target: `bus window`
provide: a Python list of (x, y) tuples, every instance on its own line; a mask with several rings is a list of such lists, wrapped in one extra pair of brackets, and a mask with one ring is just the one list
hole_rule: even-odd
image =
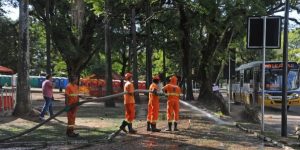
[[(265, 86), (267, 90), (281, 90), (282, 88), (283, 73), (281, 69), (268, 69), (267, 71), (266, 69), (265, 82)], [(292, 70), (291, 68), (288, 73), (288, 80), (287, 84), (288, 90), (294, 90), (298, 88), (299, 86), (298, 84), (297, 86), (298, 71), (296, 70)]]
[(243, 87), (244, 79), (244, 75), (242, 73), (240, 76), (240, 87)]
[(252, 71), (250, 69), (246, 69), (248, 70), (245, 70), (244, 78), (244, 82), (247, 83), (249, 83), (252, 78)]

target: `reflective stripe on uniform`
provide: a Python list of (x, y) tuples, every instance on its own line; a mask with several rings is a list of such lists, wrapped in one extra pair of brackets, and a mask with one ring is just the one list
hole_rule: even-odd
[(168, 93), (165, 95), (170, 96), (180, 96), (180, 94), (176, 93)]

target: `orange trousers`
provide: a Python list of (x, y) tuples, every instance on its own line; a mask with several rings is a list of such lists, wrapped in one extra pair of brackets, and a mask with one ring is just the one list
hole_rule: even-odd
[(71, 109), (67, 112), (68, 126), (69, 127), (74, 127), (75, 125), (76, 111), (77, 113), (78, 107), (75, 107)]
[(125, 117), (127, 122), (131, 123), (135, 118), (135, 104), (133, 103), (128, 103), (130, 104), (125, 104)]
[[(75, 122), (76, 114), (78, 109), (77, 105), (76, 107), (74, 107), (67, 112), (68, 126), (69, 127), (73, 127), (75, 126)], [(69, 105), (69, 106), (73, 104), (78, 103), (78, 101), (79, 100), (75, 99), (70, 98), (67, 105)]]
[(179, 101), (168, 100), (167, 105), (167, 118), (168, 122), (172, 122), (174, 120), (175, 122), (179, 120)]
[(157, 122), (159, 114), (159, 103), (151, 103), (149, 104), (148, 105), (148, 110), (147, 121), (148, 121), (155, 124)]

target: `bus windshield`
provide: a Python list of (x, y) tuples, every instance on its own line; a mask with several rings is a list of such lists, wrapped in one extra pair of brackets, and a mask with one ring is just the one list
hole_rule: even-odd
[[(265, 86), (266, 90), (268, 90), (277, 91), (282, 90), (282, 86), (283, 74), (281, 69), (266, 69), (265, 78)], [(287, 90), (294, 90), (298, 88), (299, 86), (297, 81), (298, 79), (298, 70), (289, 70), (288, 75), (288, 81), (287, 86), (288, 84)]]

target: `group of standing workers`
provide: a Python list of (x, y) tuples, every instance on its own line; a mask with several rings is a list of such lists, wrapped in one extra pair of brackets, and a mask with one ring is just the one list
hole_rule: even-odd
[[(172, 124), (174, 121), (174, 131), (178, 131), (177, 124), (178, 119), (179, 121), (179, 99), (181, 91), (180, 87), (177, 84), (177, 77), (173, 75), (170, 79), (170, 83), (163, 87), (161, 91), (164, 91), (168, 97), (167, 106), (167, 113), (168, 127), (165, 131), (172, 131)], [(124, 96), (125, 114), (125, 119), (122, 123), (120, 127), (121, 130), (127, 133), (127, 130), (124, 128), (128, 125), (129, 134), (130, 133), (136, 133), (136, 130), (132, 129), (132, 121), (134, 120), (135, 116), (135, 112), (134, 87), (132, 81), (132, 75), (131, 73), (127, 73), (126, 72), (125, 77), (126, 82), (124, 87), (124, 91), (127, 92)], [(159, 113), (159, 87), (158, 85), (160, 81), (160, 79), (158, 76), (154, 76), (152, 82), (152, 83), (149, 88), (150, 93), (149, 94), (148, 110), (147, 121), (147, 131), (158, 132), (162, 131), (159, 129), (157, 129), (156, 124), (158, 119)]]
[[(181, 91), (180, 87), (177, 84), (177, 76), (172, 76), (169, 83), (162, 88), (162, 90), (168, 98), (167, 105), (167, 115), (168, 127), (165, 131), (172, 131), (172, 124), (174, 123), (173, 131), (178, 131), (177, 124), (178, 119), (179, 121), (179, 98)], [(67, 86), (65, 90), (65, 103), (67, 111), (68, 127), (67, 125), (66, 135), (69, 137), (76, 137), (80, 135), (74, 132), (75, 121), (76, 115), (78, 108), (77, 104), (79, 103), (79, 95), (78, 78), (74, 77), (70, 77), (70, 82)], [(132, 123), (135, 118), (135, 107), (134, 90), (134, 86), (132, 82), (132, 73), (126, 73), (125, 78), (126, 82), (124, 88), (124, 92), (126, 92), (124, 95), (125, 117), (119, 129), (129, 134), (135, 134), (137, 131), (132, 128)], [(150, 93), (149, 94), (148, 110), (147, 121), (147, 131), (160, 132), (161, 130), (156, 127), (159, 115), (159, 106), (160, 90), (158, 85), (161, 79), (157, 76), (154, 76), (151, 84), (149, 88)], [(47, 75), (42, 87), (45, 103), (40, 115), (40, 119), (43, 120), (45, 112), (49, 111), (51, 116), (53, 115), (52, 106), (52, 101), (54, 100), (52, 90), (53, 90), (52, 75)], [(126, 126), (128, 127), (128, 131), (126, 130)]]

